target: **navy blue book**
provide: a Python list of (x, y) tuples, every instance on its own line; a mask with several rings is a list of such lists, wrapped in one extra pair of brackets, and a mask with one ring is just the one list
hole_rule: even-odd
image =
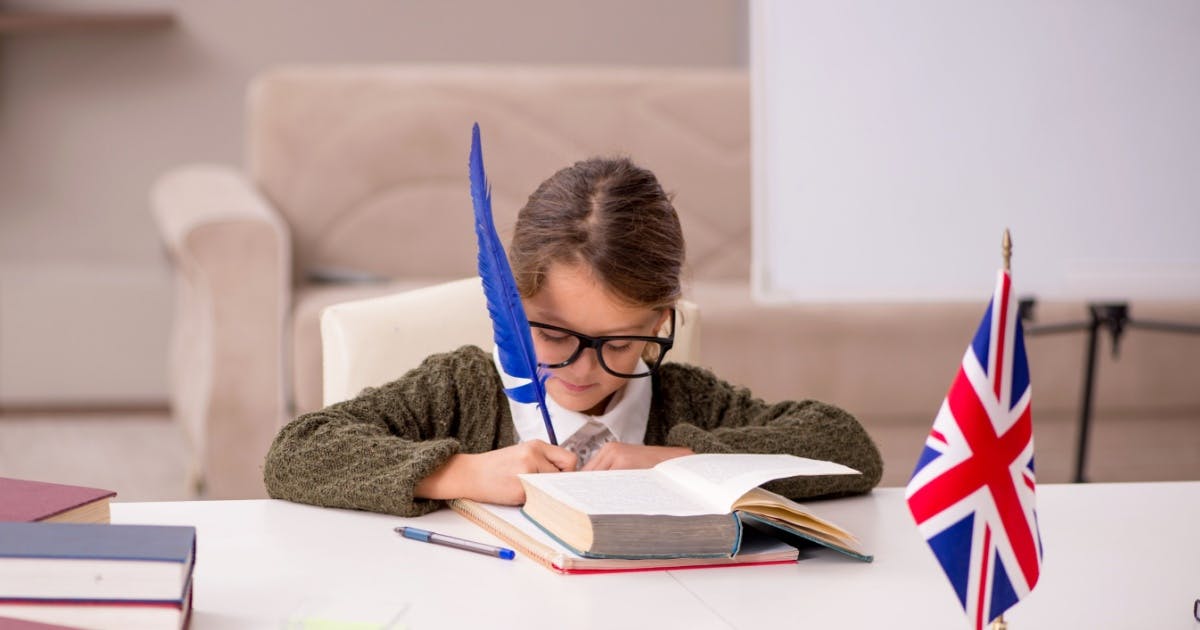
[(0, 523), (0, 599), (53, 600), (117, 600), (151, 602), (181, 602), (184, 598), (194, 562), (196, 533), (194, 527), (60, 523), (6, 523)]

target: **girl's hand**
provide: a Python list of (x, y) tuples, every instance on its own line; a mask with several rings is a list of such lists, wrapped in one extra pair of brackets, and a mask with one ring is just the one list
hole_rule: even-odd
[(648, 446), (615, 442), (610, 442), (603, 445), (581, 470), (636, 469), (649, 468), (663, 461), (677, 457), (694, 454), (692, 450), (685, 447)]
[(516, 475), (526, 473), (573, 471), (577, 464), (577, 458), (571, 451), (536, 440), (478, 454), (459, 454), (451, 457), (444, 466), (417, 484), (413, 494), (424, 498), (439, 499), (466, 498), (488, 503), (508, 505), (522, 505), (525, 499), (524, 491)]

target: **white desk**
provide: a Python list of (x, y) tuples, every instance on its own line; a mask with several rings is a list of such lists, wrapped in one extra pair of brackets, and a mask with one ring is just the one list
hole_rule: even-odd
[[(859, 563), (819, 550), (795, 565), (573, 576), (556, 575), (520, 556), (510, 562), (399, 538), (391, 528), (404, 523), (477, 540), (496, 540), (447, 509), (418, 520), (319, 508), (276, 501), (232, 501), (113, 504), (113, 523), (194, 524), (198, 530), (193, 629), (276, 627), (304, 602), (387, 601), (409, 608), (404, 621), (417, 630), (452, 627), (593, 628), (749, 628), (779, 627), (838, 628), (966, 628), (966, 620), (949, 586), (907, 514), (902, 489), (891, 488), (860, 497), (816, 504), (820, 513), (856, 532), (876, 555), (874, 564)], [(1041, 580), (1034, 592), (1006, 616), (1013, 630), (1044, 628), (1200, 628), (1191, 615), (1193, 601), (1200, 596), (1200, 482), (1137, 484), (1048, 485), (1038, 487), (1039, 515), (1045, 551)]]

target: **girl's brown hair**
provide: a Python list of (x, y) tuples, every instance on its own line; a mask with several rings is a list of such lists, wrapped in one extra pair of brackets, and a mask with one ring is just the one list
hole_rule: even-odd
[(543, 284), (546, 271), (553, 262), (586, 264), (606, 288), (631, 304), (656, 309), (672, 307), (681, 296), (680, 278), (685, 256), (685, 246), (677, 213), (653, 173), (636, 165), (626, 158), (591, 158), (560, 170), (540, 185), (519, 212), (509, 253), (510, 261), (520, 295), (529, 297), (537, 293)]

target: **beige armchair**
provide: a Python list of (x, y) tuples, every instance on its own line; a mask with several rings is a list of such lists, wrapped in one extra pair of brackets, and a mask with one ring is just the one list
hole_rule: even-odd
[(170, 391), (173, 414), (191, 441), (193, 457), (188, 472), (198, 494), (220, 497), (247, 497), (263, 495), (261, 480), (252, 477), (285, 412), (284, 327), (291, 304), (290, 241), (285, 221), (241, 175), (227, 168), (197, 165), (162, 177), (152, 191), (152, 205), (176, 272), (176, 313), (170, 349), (171, 357)]
[(445, 282), (475, 274), (475, 249), (466, 172), (471, 123), (481, 123), (497, 224), (506, 242), (516, 212), (539, 182), (571, 162), (598, 154), (627, 154), (657, 173), (668, 190), (678, 192), (693, 277), (720, 281), (746, 279), (749, 256), (749, 167), (748, 81), (743, 71), (714, 69), (662, 69), (399, 66), (283, 68), (257, 77), (249, 88), (246, 169), (209, 165), (181, 167), (163, 176), (152, 190), (152, 207), (176, 270), (178, 301), (172, 344), (171, 405), (194, 443), (193, 479), (206, 497), (262, 497), (261, 464), (270, 440), (286, 419), (322, 405), (319, 313), (330, 304)]
[[(493, 346), (493, 330), (479, 278), (475, 277), (391, 295), (365, 299), (332, 305), (324, 310), (320, 321), (323, 362), (323, 404), (328, 405), (352, 398), (365, 388), (388, 383), (421, 363), (430, 354), (468, 345), (489, 349)], [(695, 305), (685, 300), (678, 304), (674, 346), (666, 357), (667, 361), (698, 363), (700, 350), (700, 311)]]

